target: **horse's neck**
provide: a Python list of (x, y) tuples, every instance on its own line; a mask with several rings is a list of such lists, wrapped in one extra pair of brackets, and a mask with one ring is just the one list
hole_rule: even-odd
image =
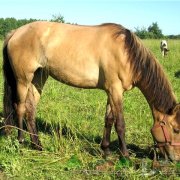
[(128, 47), (129, 53), (129, 58), (131, 62), (132, 68), (132, 73), (134, 85), (138, 87), (142, 92), (146, 98), (151, 108), (154, 108), (160, 111), (160, 112), (167, 113), (171, 110), (176, 103), (175, 97), (174, 96), (170, 85), (162, 68), (156, 59), (148, 49), (144, 47), (144, 46), (140, 40), (133, 34), (129, 32), (129, 34), (127, 31), (127, 35), (126, 46)]
[[(158, 113), (156, 112), (161, 112), (164, 114), (168, 114), (173, 108), (176, 103), (176, 100), (170, 86), (169, 86), (167, 82), (167, 88), (163, 83), (160, 85), (155, 86), (152, 82), (152, 86), (150, 88), (149, 85), (146, 85), (146, 81), (142, 81), (144, 80), (137, 82), (137, 86), (141, 91), (144, 95), (149, 105), (152, 110), (153, 114), (157, 114)], [(147, 83), (149, 83), (148, 81)], [(156, 113), (154, 113), (155, 111)], [(156, 89), (157, 88), (159, 89)], [(154, 112), (153, 111), (154, 109)]]

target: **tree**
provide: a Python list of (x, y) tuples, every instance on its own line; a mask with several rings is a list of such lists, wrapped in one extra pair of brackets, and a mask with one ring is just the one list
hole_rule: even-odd
[(142, 39), (159, 39), (164, 37), (164, 35), (163, 35), (161, 30), (158, 26), (157, 22), (153, 23), (151, 23), (153, 24), (149, 26), (148, 29), (144, 28), (144, 27), (140, 29), (141, 28), (135, 28), (136, 30), (135, 32), (137, 36), (138, 36)]
[(60, 14), (58, 15), (52, 15), (52, 17), (51, 21), (54, 22), (65, 23), (64, 17)]
[(28, 23), (35, 21), (37, 21), (36, 19), (32, 19), (26, 20), (28, 19), (22, 19), (18, 20), (14, 18), (0, 18), (0, 39), (3, 39), (6, 35), (6, 34), (12, 30), (17, 28)]
[(144, 27), (140, 29), (138, 26), (137, 28), (134, 29), (136, 29), (135, 33), (139, 38), (144, 39), (148, 37), (148, 31), (147, 31), (145, 27), (144, 29)]
[(148, 32), (153, 34), (153, 38), (157, 39), (162, 38), (163, 38), (162, 30), (159, 28), (157, 22), (153, 23), (152, 24), (152, 25), (148, 27)]

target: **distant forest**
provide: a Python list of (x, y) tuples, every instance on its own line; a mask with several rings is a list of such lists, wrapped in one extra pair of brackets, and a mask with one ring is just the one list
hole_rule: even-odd
[(178, 35), (163, 35), (162, 31), (159, 27), (157, 22), (153, 22), (148, 28), (134, 28), (136, 29), (135, 33), (142, 39), (163, 39), (161, 38), (168, 39), (180, 39), (180, 34)]
[[(29, 23), (36, 21), (44, 21), (46, 20), (36, 19), (23, 19), (7, 18), (0, 18), (0, 39), (4, 39), (4, 38), (8, 32), (9, 32), (14, 29), (18, 29), (17, 28)], [(64, 18), (63, 16), (59, 15), (58, 16), (54, 15), (53, 15), (51, 20), (48, 21), (57, 22), (65, 23)]]
[[(157, 23), (158, 22), (155, 22), (146, 29), (147, 28), (134, 28), (136, 29), (135, 31), (136, 35), (140, 37), (142, 39), (160, 39), (164, 38), (171, 39), (180, 39), (180, 34), (178, 35), (170, 35), (166, 36), (162, 34), (162, 30), (159, 27)], [(8, 32), (21, 26), (31, 22), (38, 21), (41, 19), (24, 19), (6, 18), (0, 18), (0, 39), (4, 39), (4, 38)], [(65, 23), (64, 17), (60, 15), (53, 15), (51, 20), (48, 21), (50, 21), (62, 23)]]

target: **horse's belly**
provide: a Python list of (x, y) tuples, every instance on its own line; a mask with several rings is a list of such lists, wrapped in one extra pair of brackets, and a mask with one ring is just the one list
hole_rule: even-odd
[(98, 86), (99, 72), (98, 68), (81, 69), (76, 67), (70, 67), (68, 68), (50, 68), (50, 75), (57, 80), (66, 84), (77, 87), (84, 88), (95, 88)]

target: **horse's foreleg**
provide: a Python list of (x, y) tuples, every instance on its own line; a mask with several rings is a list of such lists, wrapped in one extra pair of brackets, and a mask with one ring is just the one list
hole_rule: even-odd
[(110, 139), (111, 131), (114, 120), (111, 109), (109, 102), (109, 100), (108, 100), (106, 108), (105, 121), (105, 125), (104, 129), (103, 138), (101, 143), (101, 147), (104, 152), (105, 156), (109, 154), (110, 154), (109, 146), (110, 144)]
[(122, 156), (129, 156), (127, 148), (125, 141), (125, 124), (123, 114), (122, 103), (122, 99), (123, 89), (121, 89), (121, 86), (117, 85), (111, 87), (109, 95), (110, 103), (113, 115), (115, 120), (114, 122), (116, 131), (118, 136), (119, 142), (120, 150), (122, 154)]
[(121, 110), (120, 112), (117, 119), (116, 118), (115, 124), (115, 128), (118, 135), (119, 142), (120, 148), (120, 152), (121, 150), (122, 155), (126, 157), (129, 156), (129, 155), (125, 141), (125, 124), (123, 114)]
[(165, 55), (164, 48), (162, 51), (162, 57), (166, 56)]
[(33, 147), (38, 150), (42, 150), (42, 147), (38, 136), (37, 127), (36, 129), (35, 115), (36, 107), (39, 100), (40, 96), (38, 92), (34, 86), (32, 84), (30, 88), (29, 87), (28, 95), (26, 101), (26, 116), (28, 132), (30, 133), (31, 141)]

